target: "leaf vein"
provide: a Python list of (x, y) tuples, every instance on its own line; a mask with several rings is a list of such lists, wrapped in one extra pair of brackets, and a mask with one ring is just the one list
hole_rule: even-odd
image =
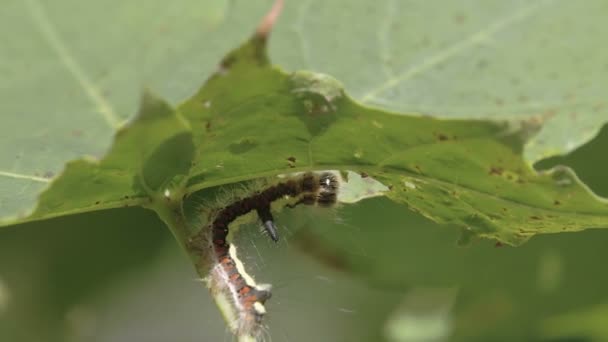
[(459, 54), (483, 43), (488, 41), (494, 35), (518, 22), (527, 18), (537, 11), (542, 6), (553, 0), (537, 1), (523, 7), (491, 25), (490, 25), (479, 30), (443, 50), (439, 50), (421, 63), (410, 68), (401, 74), (387, 80), (383, 83), (373, 88), (361, 96), (361, 102), (367, 102), (372, 98), (385, 91), (395, 87), (401, 83), (429, 70), (435, 66), (452, 58)]
[(312, 0), (308, 0), (306, 1), (301, 1), (300, 4), (295, 22), (293, 26), (293, 29), (298, 39), (299, 45), (301, 51), (303, 62), (306, 66), (306, 67), (311, 68), (312, 66), (310, 54), (310, 48), (305, 38), (304, 31), (304, 26), (303, 22), (308, 12), (312, 2)]
[(390, 65), (392, 57), (392, 54), (389, 43), (390, 39), (391, 27), (394, 23), (395, 18), (396, 8), (395, 0), (387, 0), (386, 13), (386, 17), (382, 21), (377, 32), (377, 37), (379, 44), (379, 48), (378, 50), (380, 57), (381, 64), (386, 77), (389, 78), (393, 75), (393, 71)]
[(24, 179), (39, 182), (46, 183), (50, 182), (50, 180), (46, 178), (36, 176), (17, 173), (5, 171), (0, 171), (0, 176), (17, 179)]
[(82, 68), (74, 58), (61, 38), (46, 14), (44, 9), (38, 0), (26, 0), (27, 7), (34, 23), (66, 69), (74, 78), (82, 88), (91, 101), (97, 106), (97, 111), (103, 118), (110, 127), (115, 129), (121, 126), (122, 121), (113, 108), (113, 107), (105, 98), (100, 90), (90, 79)]

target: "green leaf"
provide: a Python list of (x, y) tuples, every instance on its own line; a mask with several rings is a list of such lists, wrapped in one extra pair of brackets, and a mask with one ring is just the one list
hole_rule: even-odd
[(136, 112), (142, 84), (157, 90), (173, 104), (184, 100), (216, 69), (218, 60), (229, 50), (245, 39), (248, 31), (241, 27), (253, 27), (269, 6), (269, 1), (245, 1), (221, 2), (206, 0), (176, 0), (169, 7), (165, 1), (151, 0), (143, 4), (138, 1), (77, 2), (66, 0), (57, 0), (50, 3), (39, 0), (4, 0), (0, 13), (0, 114), (0, 221), (7, 222), (31, 213), (39, 194), (62, 169), (67, 161), (87, 156), (99, 159), (107, 152), (117, 128)]
[(417, 113), (449, 118), (480, 118), (547, 121), (540, 134), (526, 144), (524, 155), (527, 162), (532, 163), (546, 156), (569, 152), (592, 138), (608, 119), (606, 92), (608, 85), (608, 48), (604, 42), (608, 29), (605, 19), (608, 9), (607, 3), (602, 0), (579, 2), (543, 0), (533, 1), (468, 0), (447, 2), (382, 0), (373, 2), (365, 1), (336, 2), (302, 1), (287, 5), (273, 37), (270, 54), (274, 62), (292, 70), (307, 69), (330, 74), (343, 82), (349, 94), (366, 105), (406, 113)]
[[(170, 192), (189, 193), (212, 186), (305, 170), (322, 169), (352, 170), (367, 173), (390, 187), (389, 197), (438, 222), (453, 223), (466, 228), (462, 243), (474, 236), (483, 236), (516, 245), (539, 233), (552, 233), (608, 226), (608, 204), (591, 193), (568, 168), (562, 167), (538, 174), (522, 158), (524, 139), (530, 133), (504, 123), (466, 120), (440, 120), (428, 117), (397, 115), (363, 107), (349, 99), (337, 81), (329, 76), (303, 72), (288, 75), (271, 67), (265, 55), (265, 38), (256, 37), (224, 58), (219, 69), (196, 95), (179, 107), (192, 128), (192, 148), (189, 137), (175, 138), (185, 132), (185, 125), (165, 105), (162, 116), (147, 112), (155, 107), (141, 109), (141, 118), (150, 117), (171, 121), (171, 126), (150, 120), (136, 120), (127, 131), (142, 141), (138, 147), (132, 138), (121, 141), (119, 137), (112, 150), (99, 166), (79, 161), (74, 163), (44, 196), (32, 219), (121, 205), (126, 197), (138, 199), (125, 204), (142, 204), (146, 194), (158, 193), (171, 181)], [(146, 177), (147, 190), (135, 178), (156, 169), (161, 170), (158, 176)], [(120, 169), (120, 177), (105, 173), (110, 169)], [(76, 189), (80, 195), (64, 199)], [(184, 155), (176, 164), (172, 158)], [(177, 169), (167, 169), (168, 165), (176, 165)], [(90, 188), (82, 188), (89, 179)], [(165, 220), (176, 222), (163, 214)]]

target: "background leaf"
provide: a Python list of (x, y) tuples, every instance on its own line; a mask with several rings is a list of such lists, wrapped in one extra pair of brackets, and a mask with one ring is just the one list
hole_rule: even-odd
[(593, 137), (608, 118), (606, 91), (608, 87), (608, 49), (603, 39), (608, 33), (608, 25), (604, 19), (608, 10), (608, 4), (601, 0), (578, 2), (551, 0), (486, 1), (430, 2), (386, 0), (373, 2), (355, 1), (344, 3), (307, 0), (287, 5), (273, 37), (270, 52), (273, 62), (292, 70), (306, 69), (329, 74), (343, 82), (348, 93), (364, 104), (399, 112), (418, 113), (442, 117), (528, 119), (547, 121), (540, 134), (526, 145), (525, 160), (531, 163), (547, 156), (571, 151)]
[(100, 158), (109, 146), (117, 127), (134, 114), (144, 85), (156, 90), (171, 102), (176, 103), (186, 98), (215, 70), (218, 60), (230, 49), (245, 39), (270, 4), (246, 1), (219, 2), (215, 1), (181, 0), (168, 4), (162, 1), (108, 1), (96, 3), (62, 0), (49, 3), (37, 0), (4, 0), (0, 14), (0, 111), (2, 118), (0, 129), (0, 222), (26, 215), (33, 209), (37, 196), (62, 169), (66, 162), (86, 155)]

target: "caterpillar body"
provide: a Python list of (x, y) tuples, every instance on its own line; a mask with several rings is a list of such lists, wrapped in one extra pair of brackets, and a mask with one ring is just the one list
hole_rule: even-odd
[[(284, 178), (275, 183), (253, 193), (236, 199), (230, 203), (214, 211), (209, 218), (209, 224), (198, 233), (207, 235), (196, 237), (192, 241), (207, 241), (207, 248), (211, 248), (212, 267), (207, 279), (209, 288), (213, 291), (215, 300), (225, 301), (229, 308), (229, 312), (224, 312), (230, 328), (233, 333), (238, 336), (249, 336), (255, 339), (259, 337), (262, 330), (262, 323), (266, 310), (264, 304), (271, 296), (271, 286), (266, 284), (257, 284), (254, 280), (246, 271), (243, 264), (238, 257), (236, 246), (227, 241), (230, 225), (239, 218), (252, 212), (256, 213), (266, 233), (275, 242), (279, 240), (278, 231), (271, 210), (271, 204), (281, 199), (288, 199), (286, 207), (293, 208), (301, 204), (328, 207), (336, 203), (341, 179), (338, 173), (330, 172), (306, 172), (301, 174)], [(197, 246), (202, 249), (206, 246)]]

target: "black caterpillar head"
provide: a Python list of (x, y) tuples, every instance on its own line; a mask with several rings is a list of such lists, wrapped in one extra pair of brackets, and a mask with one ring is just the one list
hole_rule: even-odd
[(334, 205), (337, 201), (337, 197), (339, 185), (339, 181), (335, 174), (328, 172), (323, 172), (319, 177), (319, 192), (317, 198), (317, 202), (319, 206), (326, 207)]

